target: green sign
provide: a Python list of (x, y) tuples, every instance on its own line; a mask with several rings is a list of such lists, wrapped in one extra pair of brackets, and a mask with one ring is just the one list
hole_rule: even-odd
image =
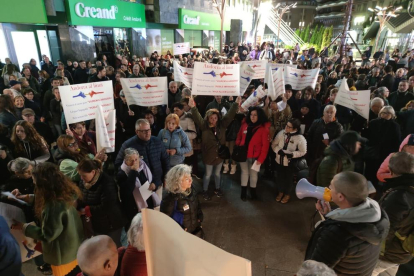
[[(190, 29), (197, 30), (221, 30), (221, 17), (217, 14), (212, 14), (206, 13), (190, 10), (179, 8), (179, 29), (182, 29), (186, 30)], [(224, 21), (223, 30), (230, 31), (230, 18)]]
[(122, 1), (106, 0), (67, 0), (68, 21), (70, 25), (91, 26), (114, 27), (123, 27), (144, 28), (146, 27), (145, 16), (145, 6), (140, 4)]
[(167, 51), (170, 51), (171, 55), (173, 53), (174, 35), (174, 30), (161, 30), (161, 54), (165, 55), (166, 53), (167, 55)]
[(0, 22), (9, 23), (20, 23), (41, 24), (48, 23), (45, 7), (44, 0), (29, 0), (31, 1), (23, 0), (14, 0), (12, 1), (1, 1), (0, 10)]

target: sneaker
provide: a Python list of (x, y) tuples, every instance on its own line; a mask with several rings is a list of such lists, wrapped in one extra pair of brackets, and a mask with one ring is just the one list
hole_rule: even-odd
[(214, 193), (217, 197), (222, 197), (223, 195), (223, 194), (221, 190), (222, 189), (216, 189), (215, 188)]
[(231, 175), (235, 174), (237, 169), (237, 165), (233, 165), (232, 163), (230, 173)]
[(208, 193), (208, 191), (204, 191), (203, 194), (203, 199), (207, 201), (211, 200), (211, 198)]
[(223, 169), (224, 167), (223, 172), (224, 174), (229, 172), (229, 164), (223, 164)]
[(53, 273), (51, 268), (49, 264), (46, 264), (42, 266), (38, 266), (37, 269), (39, 271), (44, 275), (52, 275)]

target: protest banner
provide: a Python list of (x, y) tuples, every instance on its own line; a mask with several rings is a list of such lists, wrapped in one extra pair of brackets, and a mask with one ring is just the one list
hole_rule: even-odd
[(183, 43), (174, 43), (173, 51), (173, 55), (187, 54), (190, 53), (190, 42), (185, 42)]
[(59, 86), (59, 90), (65, 117), (67, 125), (88, 120), (96, 119), (96, 115), (98, 106), (101, 105), (103, 109), (104, 114), (114, 109), (113, 88), (111, 79), (107, 81), (63, 86)]
[(187, 87), (192, 88), (192, 84), (193, 78), (194, 69), (180, 66), (177, 61), (174, 60), (173, 62), (174, 72), (174, 80), (180, 82), (184, 83)]
[(363, 117), (368, 120), (369, 118), (369, 113), (370, 107), (369, 109), (370, 99), (370, 90), (350, 91), (347, 83), (347, 79), (343, 78), (338, 93), (333, 104), (337, 104), (349, 108), (353, 110)]
[(279, 69), (280, 68), (284, 68), (289, 67), (296, 68), (297, 66), (292, 64), (274, 63), (267, 63), (266, 66), (266, 71), (264, 80), (266, 80), (263, 82), (267, 83), (269, 78), (269, 71), (272, 71), (273, 74), (277, 72)]
[(247, 61), (239, 62), (240, 65), (245, 64), (252, 68), (255, 72), (255, 73), (252, 79), (260, 79), (265, 78), (266, 68), (266, 66), (268, 62), (265, 60), (254, 60), (252, 61)]
[(268, 95), (274, 100), (280, 95), (284, 93), (285, 92), (284, 71), (284, 67), (276, 67), (277, 70), (274, 72), (273, 70), (269, 70), (268, 73), (269, 77), (267, 78), (268, 80), (267, 84), (268, 86)]
[(115, 134), (116, 114), (115, 110), (110, 111), (105, 115), (102, 106), (98, 106), (97, 118), (95, 122), (96, 124), (96, 130), (97, 148), (98, 152), (105, 148), (105, 153), (115, 152)]
[(128, 105), (151, 106), (162, 105), (166, 105), (168, 102), (168, 98), (167, 77), (155, 77), (153, 78), (121, 78), (121, 83), (126, 100)]
[(244, 96), (243, 95), (248, 87), (255, 73), (255, 72), (251, 67), (246, 64), (242, 64), (241, 66), (240, 64), (240, 96)]
[(267, 95), (267, 90), (263, 90), (263, 88), (261, 84), (246, 100), (241, 106), (243, 109), (247, 110), (249, 107), (257, 105), (260, 99)]
[(289, 66), (285, 66), (285, 73), (284, 78), (285, 84), (290, 84), (294, 90), (300, 90), (305, 88), (308, 86), (312, 86), (310, 87), (315, 88), (316, 83), (319, 72), (319, 69), (306, 70), (298, 69)]
[(240, 95), (240, 65), (236, 64), (216, 64), (196, 62), (194, 65), (194, 73), (193, 80), (192, 95), (199, 95), (222, 96), (236, 96), (236, 97)]
[[(252, 276), (251, 261), (229, 253), (198, 237), (187, 232), (175, 221), (170, 217), (163, 213), (146, 208), (142, 209), (143, 232), (148, 276), (162, 276), (169, 275), (192, 276), (216, 276), (227, 275), (248, 276)], [(185, 259), (185, 265), (177, 265), (182, 263)]]

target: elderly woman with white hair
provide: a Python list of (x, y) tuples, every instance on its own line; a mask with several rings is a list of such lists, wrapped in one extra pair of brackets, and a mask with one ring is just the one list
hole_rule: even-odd
[(159, 206), (161, 201), (157, 194), (153, 193), (148, 199), (144, 199), (139, 188), (147, 182), (152, 183), (153, 178), (150, 170), (146, 163), (141, 159), (137, 150), (133, 148), (127, 148), (125, 151), (125, 155), (124, 160), (118, 171), (117, 178), (118, 184), (120, 188), (121, 207), (127, 218), (127, 223), (125, 227), (127, 230), (131, 222), (135, 215), (144, 208), (148, 208), (153, 209)]
[(337, 274), (330, 268), (327, 265), (323, 263), (312, 260), (308, 260), (304, 262), (303, 262), (299, 270), (296, 274), (296, 276), (336, 276)]
[(203, 215), (199, 201), (195, 190), (192, 186), (191, 167), (187, 165), (179, 164), (170, 169), (166, 177), (166, 189), (168, 193), (163, 199), (161, 203), (161, 211), (174, 219), (184, 230), (201, 238), (204, 238), (204, 233), (201, 224), (203, 220)]

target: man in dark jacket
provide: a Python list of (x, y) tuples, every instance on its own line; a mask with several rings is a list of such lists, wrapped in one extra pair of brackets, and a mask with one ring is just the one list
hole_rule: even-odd
[(88, 81), (88, 73), (89, 69), (86, 68), (86, 63), (84, 60), (80, 60), (82, 61), (79, 61), (79, 68), (74, 71), (73, 75), (74, 83), (76, 84), (87, 83)]
[(380, 251), (381, 243), (387, 235), (389, 227), (389, 221), (385, 212), (381, 210), (377, 202), (368, 197), (368, 183), (363, 175), (353, 172), (342, 172), (335, 176), (330, 185), (332, 201), (340, 208), (331, 211), (330, 204), (326, 202), (322, 204), (319, 200), (316, 206), (319, 212), (326, 216), (326, 220), (322, 221), (316, 228), (308, 244), (305, 257), (306, 260), (312, 260), (324, 263), (335, 270), (338, 275), (367, 276), (371, 276), (377, 262)]
[(29, 85), (34, 91), (39, 92), (40, 92), (40, 87), (39, 83), (31, 74), (31, 72), (29, 68), (25, 68), (23, 71), (23, 74), (24, 76), (27, 80), (29, 84)]
[(169, 84), (168, 95), (168, 107), (171, 107), (174, 103), (178, 103), (180, 102), (182, 97), (180, 89), (179, 90), (177, 82), (173, 81), (172, 80)]
[(396, 91), (391, 93), (388, 98), (389, 105), (393, 107), (395, 111), (400, 111), (409, 101), (414, 100), (414, 94), (410, 93), (408, 90), (409, 86), (408, 81), (404, 80), (403, 80), (399, 82), (398, 90)]
[(106, 76), (106, 68), (102, 66), (98, 66), (96, 75), (93, 75), (89, 80), (89, 82), (97, 82), (106, 81), (110, 79)]
[(390, 219), (390, 229), (387, 237), (385, 241), (385, 245), (381, 251), (380, 259), (372, 275), (376, 276), (383, 272), (387, 275), (396, 275), (399, 265), (407, 263), (412, 260), (412, 252), (408, 252), (403, 247), (404, 242), (403, 239), (414, 234), (413, 230), (414, 228), (414, 155), (406, 152), (398, 152), (393, 155), (388, 163), (392, 178), (386, 179), (385, 188), (389, 188), (382, 198), (379, 203)]
[(151, 130), (149, 122), (145, 119), (141, 119), (136, 122), (135, 127), (137, 136), (131, 138), (124, 142), (119, 152), (115, 161), (115, 167), (120, 167), (124, 160), (124, 151), (128, 148), (135, 148), (143, 158), (144, 162), (148, 165), (153, 175), (153, 182), (150, 186), (150, 190), (156, 191), (160, 199), (162, 198), (162, 186), (165, 176), (170, 168), (170, 164), (169, 157), (161, 140), (151, 135)]
[(385, 74), (381, 80), (378, 86), (379, 87), (383, 86), (387, 87), (390, 92), (391, 90), (392, 92), (395, 79), (394, 79), (392, 66), (388, 65), (384, 68), (384, 70)]
[(50, 76), (54, 76), (55, 70), (55, 68), (53, 64), (50, 60), (49, 57), (45, 56), (44, 61), (44, 62), (41, 67), (41, 71), (42, 70), (46, 71), (49, 75)]

